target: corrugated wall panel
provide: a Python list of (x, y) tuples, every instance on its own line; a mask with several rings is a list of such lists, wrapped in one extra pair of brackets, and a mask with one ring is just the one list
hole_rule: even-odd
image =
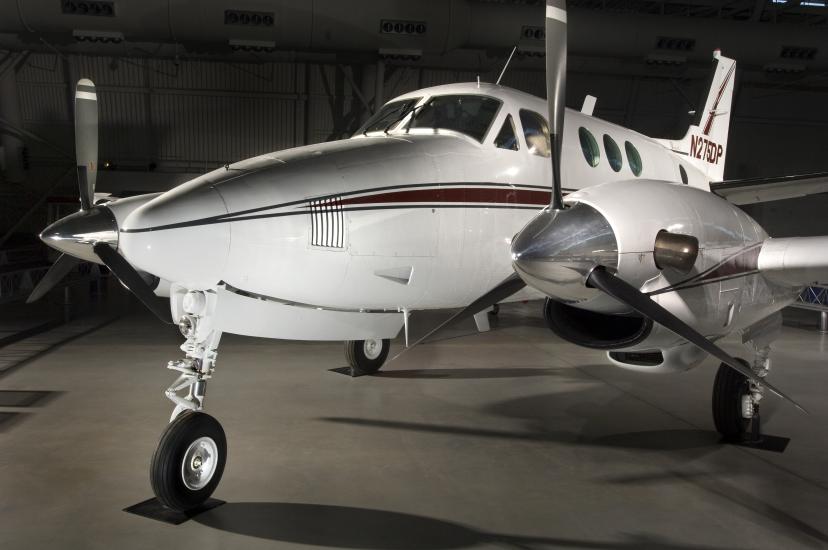
[(227, 163), (293, 146), (294, 120), (294, 108), (293, 101), (269, 98), (225, 97), (214, 95), (189, 96), (184, 94), (153, 93), (151, 107), (157, 146), (156, 155), (159, 161)]
[[(502, 81), (503, 85), (517, 89), (545, 99), (546, 93), (545, 88), (546, 84), (545, 79), (545, 73), (541, 71), (522, 71), (510, 69), (505, 74)], [(503, 67), (486, 76), (488, 81), (492, 82), (496, 81)]]
[(33, 82), (65, 84), (65, 77), (61, 60), (57, 55), (53, 54), (38, 53), (30, 55), (25, 64), (17, 74), (18, 82)]
[(386, 78), (384, 90), (384, 99), (386, 102), (398, 96), (420, 88), (425, 86), (420, 85), (421, 73), (419, 69), (411, 67), (386, 68)]
[(345, 78), (341, 71), (334, 65), (311, 64), (309, 67), (309, 93), (313, 95), (351, 95), (351, 88), (345, 83)]
[(147, 125), (146, 100), (143, 92), (116, 91), (109, 93), (100, 93), (98, 102), (100, 127), (99, 132), (99, 151), (100, 161), (120, 162), (124, 160), (130, 160), (137, 161), (141, 160), (150, 161), (149, 143), (151, 130)]
[(295, 89), (293, 65), (288, 63), (231, 63), (194, 60), (150, 60), (150, 85), (155, 88), (178, 89), (215, 90), (260, 93), (293, 93)]
[(75, 74), (79, 78), (89, 78), (99, 87), (144, 87), (144, 59), (95, 56), (72, 56), (72, 64)]
[[(18, 75), (25, 126), (70, 152), (73, 148), (69, 93), (66, 81), (65, 64), (76, 77), (89, 77), (98, 85), (101, 129), (100, 144), (101, 160), (124, 165), (141, 166), (149, 163), (192, 166), (200, 169), (298, 145), (296, 138), (312, 144), (350, 135), (365, 117), (365, 110), (352, 85), (362, 86), (362, 68), (313, 63), (234, 63), (199, 60), (170, 60), (101, 56), (69, 56), (67, 62), (52, 54), (33, 54)], [(384, 94), (386, 100), (421, 87), (476, 79), (476, 72), (387, 66)], [(507, 73), (506, 84), (531, 91), (543, 90), (543, 74), (535, 72), (517, 71)], [(33, 142), (30, 146), (33, 156), (55, 157), (59, 154)], [(496, 79), (498, 70), (480, 76), (485, 81)]]
[(36, 122), (69, 123), (69, 101), (64, 86), (52, 84), (30, 83), (18, 81), (18, 85), (24, 92), (19, 94), (19, 98), (23, 119), (25, 123)]

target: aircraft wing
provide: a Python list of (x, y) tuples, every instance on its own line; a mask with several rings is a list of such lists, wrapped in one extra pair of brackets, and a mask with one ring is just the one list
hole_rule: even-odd
[(824, 286), (828, 281), (828, 236), (811, 237), (771, 238), (764, 241), (757, 259), (756, 267), (764, 276), (779, 284), (792, 287), (805, 286)]
[(742, 205), (802, 197), (809, 195), (828, 192), (828, 172), (811, 174), (764, 178), (757, 178), (714, 182), (710, 184), (710, 191), (736, 205)]

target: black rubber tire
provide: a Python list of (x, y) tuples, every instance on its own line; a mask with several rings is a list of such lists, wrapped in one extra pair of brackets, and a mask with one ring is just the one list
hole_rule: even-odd
[[(209, 498), (221, 480), (227, 457), (227, 447), (225, 434), (219, 422), (211, 416), (203, 412), (185, 411), (169, 424), (163, 433), (152, 459), (150, 469), (150, 480), (153, 491), (160, 502), (169, 508), (178, 511), (188, 511), (198, 506)], [(198, 438), (207, 436), (213, 439), (218, 449), (218, 458), (216, 468), (210, 482), (200, 490), (192, 490), (186, 486), (182, 477), (182, 462), (189, 445)]]
[[(751, 421), (743, 418), (741, 412), (741, 399), (749, 390), (749, 383), (746, 377), (723, 363), (719, 367), (714, 383), (712, 405), (714, 422), (716, 429), (726, 441), (738, 441), (743, 440)], [(746, 362), (740, 359), (739, 361), (748, 366)]]
[(369, 359), (364, 352), (364, 341), (345, 341), (345, 356), (352, 370), (352, 375), (357, 376), (373, 374), (379, 371), (384, 364), (388, 356), (390, 349), (390, 339), (383, 339), (381, 354), (375, 359)]

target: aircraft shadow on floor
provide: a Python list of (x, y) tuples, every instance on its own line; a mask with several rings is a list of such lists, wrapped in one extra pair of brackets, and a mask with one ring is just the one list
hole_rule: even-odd
[[(654, 421), (645, 414), (652, 415), (653, 407), (624, 394), (607, 399), (607, 388), (596, 384), (578, 390), (541, 394), (498, 402), (482, 408), (485, 414), (517, 419), (523, 422), (520, 430), (494, 429), (477, 426), (462, 426), (388, 420), (336, 417), (320, 419), (325, 421), (366, 427), (449, 435), (503, 439), (590, 447), (611, 450), (630, 450), (669, 456), (670, 464), (658, 459), (653, 465), (656, 471), (627, 476), (599, 477), (595, 481), (616, 484), (647, 484), (685, 482), (727, 501), (741, 509), (771, 521), (799, 543), (813, 544), (815, 540), (828, 545), (828, 535), (779, 506), (772, 504), (773, 499), (761, 499), (730, 483), (723, 485), (719, 474), (733, 474), (729, 469), (718, 471), (717, 461), (699, 471), (692, 467), (696, 460), (723, 448), (718, 433), (712, 430), (697, 429), (689, 425), (687, 429), (664, 429), (628, 431), (629, 426), (648, 426)], [(641, 464), (642, 453), (627, 453), (632, 461)], [(570, 544), (574, 547), (601, 548), (612, 546)], [(613, 458), (619, 460), (626, 455), (620, 454)], [(743, 476), (751, 473), (741, 469)], [(585, 377), (582, 381), (596, 380)]]
[(701, 471), (688, 471), (678, 468), (668, 468), (663, 470), (643, 474), (605, 477), (595, 480), (601, 482), (620, 485), (637, 485), (682, 482), (690, 484), (700, 490), (729, 502), (733, 507), (743, 509), (772, 521), (800, 545), (813, 546), (815, 540), (822, 547), (828, 544), (828, 535), (807, 522), (780, 507), (780, 491), (771, 492), (776, 496), (776, 504), (773, 498), (760, 498), (733, 483), (723, 484), (717, 472)]
[(413, 369), (380, 371), (373, 376), (384, 378), (415, 379), (455, 379), (460, 380), (483, 379), (501, 379), (535, 377), (554, 376), (561, 376), (561, 369), (539, 367), (483, 368), (469, 368), (459, 367), (457, 368)]
[(584, 438), (580, 434), (564, 430), (545, 430), (536, 432), (499, 430), (486, 428), (443, 425), (413, 422), (355, 418), (351, 417), (322, 417), (321, 421), (369, 427), (477, 437), (483, 437), (579, 445), (665, 451), (715, 450), (719, 444), (719, 436), (715, 432), (702, 430), (659, 430), (639, 432), (629, 432), (591, 439)]
[[(719, 448), (720, 436), (713, 430), (699, 429), (688, 424), (683, 428), (629, 430), (637, 425), (643, 428), (654, 425), (652, 409), (658, 407), (641, 402), (627, 394), (616, 395), (608, 398), (608, 388), (602, 384), (591, 384), (581, 389), (521, 397), (492, 404), (484, 408), (484, 413), (522, 420), (528, 433), (544, 434), (553, 433), (556, 426), (563, 426), (572, 431), (564, 441), (579, 445), (651, 451), (681, 452), (684, 459), (696, 458)], [(581, 382), (597, 382), (592, 378), (584, 377)], [(614, 394), (618, 393), (613, 389), (609, 389)]]
[(27, 411), (6, 411), (0, 412), (0, 433), (9, 430), (18, 423), (31, 417), (33, 413), (31, 412), (32, 408), (42, 407), (64, 392), (52, 391), (0, 390), (0, 407), (19, 408), (25, 408)]
[(620, 535), (620, 540), (606, 541), (550, 537), (537, 537), (491, 533), (456, 523), (423, 516), (375, 509), (317, 504), (262, 502), (241, 502), (227, 504), (194, 517), (195, 522), (223, 531), (280, 542), (340, 548), (352, 548), (392, 550), (435, 550), (465, 548), (483, 544), (498, 544), (507, 548), (563, 547), (593, 549), (634, 549), (657, 548), (668, 550), (715, 550), (723, 548), (673, 542), (665, 538), (644, 533), (625, 533)]
[(382, 377), (395, 378), (451, 378), (508, 378), (512, 370), (515, 377), (542, 376), (561, 376), (563, 384), (579, 384), (578, 389), (533, 395), (489, 404), (480, 411), (485, 415), (493, 415), (520, 420), (521, 429), (495, 429), (483, 426), (460, 426), (385, 419), (342, 417), (324, 417), (321, 421), (370, 427), (465, 436), (543, 442), (609, 448), (674, 453), (687, 460), (695, 459), (720, 448), (720, 437), (715, 431), (696, 428), (646, 429), (630, 431), (631, 426), (652, 426), (652, 406), (640, 402), (626, 394), (616, 395), (617, 391), (575, 369), (534, 368), (495, 368), (489, 369), (460, 368), (456, 369), (425, 369), (382, 373)]

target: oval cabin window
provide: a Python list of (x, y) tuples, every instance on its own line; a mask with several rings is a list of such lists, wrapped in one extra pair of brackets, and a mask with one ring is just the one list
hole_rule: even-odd
[(679, 165), (679, 168), (681, 180), (683, 184), (687, 185), (689, 180), (688, 181), (688, 176), (686, 171), (684, 167), (681, 165)]
[(643, 170), (643, 165), (641, 157), (638, 151), (632, 143), (628, 141), (625, 142), (625, 147), (628, 163), (632, 172), (636, 177), (640, 176)]
[(605, 134), (603, 137), (604, 146), (608, 161), (613, 171), (618, 172), (620, 171), (623, 165), (623, 158), (620, 149), (615, 141), (610, 136)]
[(600, 151), (597, 142), (591, 132), (582, 126), (578, 131), (581, 147), (585, 158), (590, 166), (595, 167), (600, 163)]

